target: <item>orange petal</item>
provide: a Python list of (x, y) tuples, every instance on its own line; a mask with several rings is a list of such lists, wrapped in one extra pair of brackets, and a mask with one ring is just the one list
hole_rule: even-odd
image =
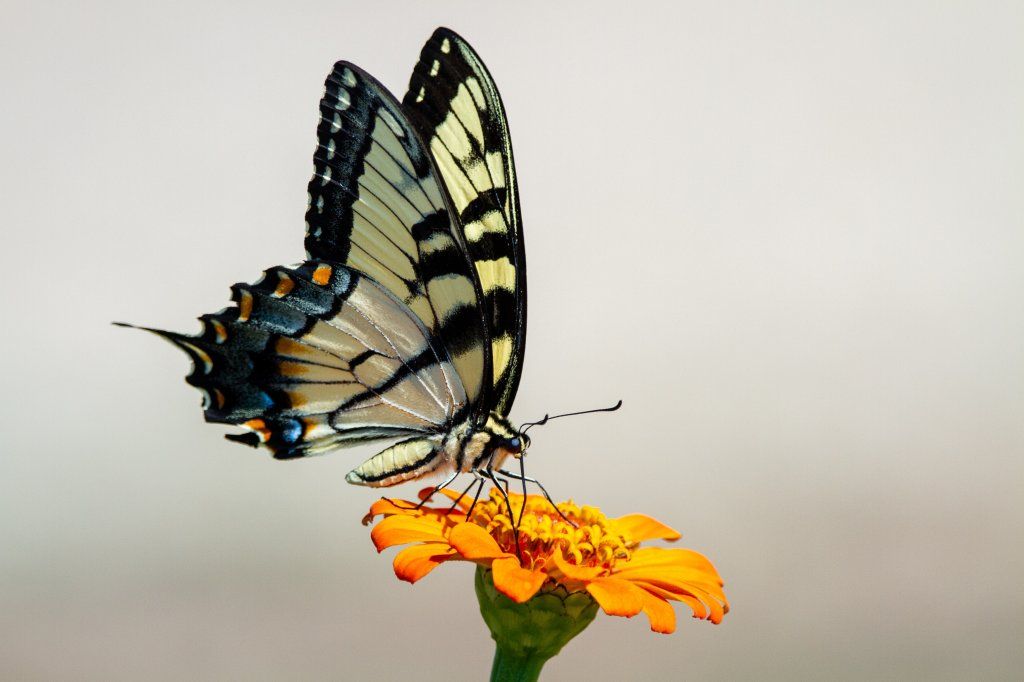
[(676, 541), (682, 536), (679, 532), (651, 517), (641, 514), (629, 514), (610, 521), (615, 530), (629, 540), (637, 542), (653, 539), (662, 539), (670, 541)]
[(724, 601), (723, 582), (715, 569), (705, 557), (690, 550), (675, 550), (656, 548), (648, 548), (635, 551), (630, 560), (617, 565), (614, 575), (621, 578), (631, 580), (641, 580), (661, 584), (670, 588), (695, 586), (707, 590)]
[(652, 631), (665, 634), (669, 634), (675, 631), (676, 619), (674, 611), (671, 605), (665, 600), (645, 590), (641, 590), (643, 603), (642, 609), (649, 620)]
[(648, 547), (635, 550), (632, 554), (628, 563), (623, 566), (623, 570), (668, 568), (675, 569), (688, 569), (697, 571), (714, 579), (720, 581), (719, 575), (717, 571), (708, 559), (699, 553), (688, 549), (676, 549), (653, 547)]
[(692, 609), (694, 618), (708, 619), (717, 624), (721, 622), (729, 607), (724, 595), (711, 593), (694, 585), (678, 586), (670, 586), (663, 583), (651, 583), (644, 581), (637, 581), (633, 583), (666, 600), (675, 600), (686, 604)]
[(714, 595), (721, 601), (726, 601), (724, 591), (719, 582), (705, 574), (691, 571), (675, 571), (663, 570), (655, 573), (647, 574), (640, 572), (629, 572), (624, 575), (616, 573), (616, 577), (634, 581), (644, 581), (656, 584), (670, 591), (692, 591), (696, 590)]
[(708, 611), (706, 606), (696, 598), (691, 596), (681, 595), (679, 597), (679, 601), (690, 607), (693, 613), (693, 617), (699, 619), (703, 620), (708, 618)]
[(533, 597), (538, 591), (546, 580), (546, 575), (542, 572), (522, 568), (518, 559), (513, 556), (506, 556), (495, 560), (491, 563), (494, 585), (497, 590), (517, 603), (524, 603)]
[(708, 618), (708, 611), (706, 606), (698, 599), (694, 597), (686, 595), (679, 595), (678, 600), (690, 607), (693, 613), (693, 617), (699, 619), (703, 620)]
[(615, 571), (613, 575), (619, 578), (632, 581), (643, 581), (658, 585), (671, 591), (698, 589), (716, 595), (721, 601), (725, 599), (724, 592), (719, 582), (706, 574), (690, 570), (679, 570), (662, 569), (658, 570), (629, 570)]
[(706, 598), (703, 600), (708, 606), (710, 610), (710, 614), (708, 618), (713, 623), (718, 624), (722, 622), (725, 613), (729, 612), (729, 606), (727, 602), (720, 602), (712, 597), (713, 598)]
[(673, 593), (686, 593), (695, 595), (705, 601), (707, 597), (711, 597), (720, 602), (728, 610), (727, 600), (724, 593), (721, 580), (716, 574), (712, 575), (695, 569), (665, 567), (657, 568), (643, 567), (634, 569), (627, 567), (612, 573), (615, 577), (636, 582), (644, 582)]
[(724, 614), (728, 612), (729, 608), (727, 603), (721, 603), (713, 598), (705, 596), (702, 600), (708, 607), (710, 611), (708, 618), (712, 623), (719, 624), (723, 621)]
[(419, 511), (415, 509), (415, 504), (404, 500), (395, 500), (382, 498), (374, 502), (366, 516), (362, 520), (363, 525), (369, 525), (373, 518), (379, 515), (410, 514), (419, 515)]
[(405, 548), (394, 557), (393, 565), (396, 576), (403, 581), (414, 583), (425, 576), (440, 564), (456, 556), (456, 552), (445, 543), (432, 542)]
[(637, 585), (649, 592), (663, 599), (679, 601), (688, 605), (694, 611), (694, 617), (702, 619), (706, 619), (708, 613), (706, 607), (695, 597), (690, 594), (667, 590), (660, 586), (642, 581), (632, 581)]
[(481, 560), (494, 559), (511, 556), (502, 550), (494, 539), (481, 527), (472, 523), (463, 522), (456, 525), (452, 530), (448, 538), (449, 543), (465, 558), (471, 560)]
[(639, 613), (643, 607), (643, 590), (627, 581), (611, 577), (603, 577), (588, 583), (586, 589), (608, 615), (631, 617)]
[(584, 567), (571, 564), (566, 561), (560, 547), (553, 554), (554, 562), (557, 568), (569, 579), (583, 582), (588, 582), (600, 576), (605, 570), (602, 566), (592, 567)]
[(378, 552), (391, 546), (416, 542), (446, 541), (441, 532), (442, 525), (430, 517), (389, 516), (378, 523), (371, 531), (371, 538)]
[[(473, 496), (468, 494), (463, 495), (460, 491), (455, 491), (445, 488), (437, 491), (437, 494), (443, 495), (447, 497), (453, 502), (461, 497), (457, 507), (460, 508), (464, 511), (468, 510), (473, 501)], [(421, 498), (433, 488), (429, 488), (419, 492)]]

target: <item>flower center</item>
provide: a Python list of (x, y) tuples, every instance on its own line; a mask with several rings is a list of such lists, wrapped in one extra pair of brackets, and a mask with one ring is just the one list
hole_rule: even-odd
[[(578, 566), (611, 568), (619, 560), (629, 560), (631, 549), (623, 537), (611, 529), (607, 518), (598, 508), (587, 506), (578, 507), (571, 501), (558, 504), (559, 514), (546, 499), (528, 495), (518, 529), (522, 563), (525, 568), (542, 569), (550, 562), (555, 551), (559, 548), (567, 561)], [(523, 505), (523, 496), (514, 494), (509, 495), (514, 518), (509, 518), (505, 497), (496, 489), (492, 488), (488, 499), (480, 499), (469, 520), (486, 529), (503, 550), (511, 553), (515, 551), (515, 522)]]

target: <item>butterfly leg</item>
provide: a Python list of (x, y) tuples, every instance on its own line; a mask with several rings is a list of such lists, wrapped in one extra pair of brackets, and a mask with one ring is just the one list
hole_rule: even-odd
[(474, 496), (473, 502), (466, 514), (466, 520), (470, 518), (473, 511), (481, 496), (485, 481), (483, 477), (478, 476), (474, 478), (474, 483), (478, 483), (478, 487)]
[[(509, 499), (510, 487), (509, 480), (505, 478), (501, 478), (496, 475), (493, 461), (495, 456), (493, 452), (487, 462), (485, 469), (487, 477), (496, 482), (499, 482), (504, 485), (504, 495), (507, 501)], [(525, 506), (526, 490), (524, 481), (523, 486), (523, 493), (524, 503), (520, 510), (519, 518), (514, 521), (515, 528), (518, 529)]]
[[(483, 478), (480, 480), (486, 479), (491, 480), (502, 495), (506, 504), (510, 522), (514, 519), (515, 515), (513, 511), (509, 497), (507, 493), (501, 486), (493, 470), (489, 468), (485, 468), (477, 471)], [(514, 538), (517, 557), (522, 558), (518, 535), (518, 526), (514, 526)]]
[(525, 484), (527, 482), (537, 485), (547, 500), (559, 515), (562, 519), (574, 527), (578, 525), (565, 516), (557, 506), (548, 492), (544, 487), (537, 479), (528, 477), (524, 475), (519, 475), (505, 470), (499, 469), (497, 472), (512, 479), (521, 481)]
[[(525, 466), (522, 456), (516, 456), (520, 463), (523, 502), (520, 508), (519, 515), (514, 521), (514, 527), (518, 530), (525, 510), (527, 494), (525, 475)], [(508, 500), (509, 492), (509, 483), (508, 479), (503, 479), (496, 476), (493, 466), (493, 460), (494, 456), (493, 452), (487, 463), (486, 470), (493, 478), (493, 480), (500, 481), (505, 484), (505, 496)], [(501, 470), (498, 470), (502, 473), (508, 473)]]
[[(474, 477), (456, 500), (452, 504), (448, 511), (449, 515), (453, 511), (467, 494), (472, 487), (481, 482), (475, 477)], [(480, 495), (478, 490), (477, 497)], [(474, 506), (475, 504), (475, 497), (474, 499)], [(467, 513), (467, 520), (469, 515)], [(471, 507), (470, 511), (472, 511)]]
[(519, 466), (521, 479), (520, 480), (522, 489), (523, 503), (521, 507), (519, 517), (517, 521), (517, 528), (519, 523), (521, 523), (522, 517), (525, 510), (527, 494), (525, 467), (525, 460), (522, 452), (517, 458), (519, 462)]
[[(407, 507), (415, 512), (419, 510), (430, 501), (437, 492), (451, 483), (457, 477), (460, 472), (456, 471), (450, 477), (440, 484), (434, 487), (419, 503), (412, 507)], [(449, 510), (450, 513), (470, 488), (468, 487)], [(401, 508), (407, 508), (400, 505), (394, 500), (385, 496), (383, 499)], [(473, 480), (470, 484), (470, 487), (477, 481)]]
[(455, 471), (451, 476), (440, 484), (434, 487), (429, 494), (420, 501), (413, 509), (418, 510), (421, 508), (441, 489), (452, 483), (459, 474), (459, 471)]
[(510, 489), (510, 484), (508, 479), (502, 478), (496, 475), (495, 474), (494, 480), (501, 483), (502, 487), (503, 486), (506, 497), (509, 493)]

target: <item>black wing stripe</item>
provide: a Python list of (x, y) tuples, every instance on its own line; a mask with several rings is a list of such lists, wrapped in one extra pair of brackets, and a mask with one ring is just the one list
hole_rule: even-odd
[[(497, 177), (487, 159), (486, 139), (500, 140), (504, 133), (493, 122), (493, 117), (480, 115), (475, 119), (480, 129), (471, 129), (462, 113), (451, 107), (451, 103), (460, 95), (459, 88), (465, 88), (479, 110), (487, 107), (483, 91), (476, 92), (467, 84), (478, 77), (463, 60), (450, 59), (448, 55), (432, 48), (429, 41), (422, 53), (443, 64), (450, 72), (447, 78), (431, 79), (433, 87), (424, 91), (425, 98), (420, 103), (424, 110), (429, 111), (435, 120), (459, 125), (464, 139), (469, 149), (469, 154), (459, 155), (451, 145), (454, 140), (451, 131), (435, 128), (437, 139), (455, 160), (467, 166), (480, 166), (485, 169), (488, 182), (486, 187), (475, 181), (465, 167), (457, 168), (480, 195), (474, 199), (490, 204), (495, 210), (505, 212), (506, 181), (504, 175)], [(422, 76), (427, 63), (421, 57), (416, 73)]]
[(503, 187), (499, 188), (494, 188), (489, 194), (481, 194), (470, 201), (462, 210), (460, 216), (463, 225), (465, 225), (483, 220), (487, 215), (493, 212), (500, 212), (505, 203), (505, 198), (507, 195), (507, 189)]
[(491, 343), (492, 374), (491, 408), (507, 414), (518, 387), (525, 344), (526, 306), (525, 257), (512, 152), (503, 106), (492, 78), (475, 52), (461, 37), (447, 29), (438, 29), (422, 50), (403, 103), (413, 124), (425, 139), (453, 199), (465, 243), (482, 290), (484, 314)]

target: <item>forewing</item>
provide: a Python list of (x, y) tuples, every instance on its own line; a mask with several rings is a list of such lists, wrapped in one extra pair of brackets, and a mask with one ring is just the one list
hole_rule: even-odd
[(343, 445), (418, 434), (443, 434), (469, 403), (460, 378), (436, 339), (409, 307), (376, 282), (347, 267), (318, 260), (293, 268), (271, 267), (259, 283), (232, 286), (234, 305), (219, 313), (202, 316), (203, 332), (194, 336), (150, 329), (189, 353), (195, 366), (186, 381), (203, 391), (206, 421), (240, 425), (251, 432), (227, 437), (254, 445), (265, 444), (280, 459), (314, 454)]
[(464, 39), (448, 29), (439, 28), (424, 46), (402, 103), (411, 121), (427, 144), (453, 201), (482, 290), (491, 347), (493, 384), (490, 407), (506, 414), (514, 399), (521, 373), (526, 331), (526, 270), (518, 196), (511, 144), (504, 108), (496, 86), (480, 58)]
[(490, 362), (479, 286), (453, 223), (452, 213), (432, 160), (397, 101), (376, 80), (351, 63), (338, 62), (326, 80), (325, 93), (321, 101), (314, 175), (309, 184), (306, 247), (309, 257), (347, 265), (370, 276), (407, 305), (431, 333), (441, 340), (461, 377), (472, 405), (486, 400), (490, 385), (484, 381)]

